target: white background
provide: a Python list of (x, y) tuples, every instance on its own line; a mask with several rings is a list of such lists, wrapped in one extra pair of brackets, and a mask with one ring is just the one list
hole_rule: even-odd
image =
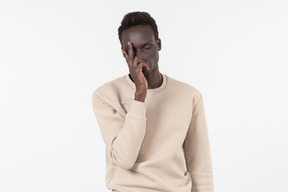
[(135, 0), (117, 1), (68, 0), (32, 1), (0, 0), (0, 137), (0, 192), (102, 192), (107, 191), (105, 183), (105, 148), (98, 125), (92, 110), (92, 92), (102, 84), (128, 73), (128, 68), (122, 55), (117, 34), (117, 30), (124, 15), (128, 12), (137, 10), (148, 11), (157, 22), (163, 47), (160, 53), (160, 72), (190, 84), (202, 92), (204, 98), (212, 155), (216, 192), (288, 192), (288, 170), (288, 140), (288, 69), (288, 2), (284, 0), (192, 1), (139, 1)]

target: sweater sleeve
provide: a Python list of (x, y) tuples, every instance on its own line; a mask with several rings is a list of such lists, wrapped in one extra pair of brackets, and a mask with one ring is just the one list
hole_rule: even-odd
[(126, 169), (131, 169), (135, 163), (137, 159), (146, 130), (146, 107), (144, 102), (133, 100), (131, 104), (130, 109), (124, 118), (115, 108), (103, 99), (100, 95), (93, 91), (92, 104), (93, 102), (93, 110), (99, 126), (103, 139), (112, 162)]
[(213, 192), (214, 190), (212, 166), (209, 141), (204, 108), (202, 97), (201, 94), (197, 101), (195, 101), (196, 105), (193, 111), (192, 116), (189, 127), (183, 146), (184, 151), (187, 170), (191, 174), (192, 180), (192, 187), (191, 192)]

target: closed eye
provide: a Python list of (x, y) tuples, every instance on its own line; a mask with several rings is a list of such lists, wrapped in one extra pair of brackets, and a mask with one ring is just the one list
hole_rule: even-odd
[(144, 49), (147, 50), (151, 48), (151, 46), (145, 46)]

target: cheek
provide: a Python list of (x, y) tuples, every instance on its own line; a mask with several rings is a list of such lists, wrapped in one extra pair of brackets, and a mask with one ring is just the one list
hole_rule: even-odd
[(159, 56), (158, 52), (154, 52), (151, 56), (151, 57), (153, 60), (153, 61), (157, 62), (159, 58)]
[(155, 61), (153, 62), (158, 61), (159, 56), (158, 51), (152, 51), (148, 53), (147, 53), (146, 57), (150, 59), (148, 60)]

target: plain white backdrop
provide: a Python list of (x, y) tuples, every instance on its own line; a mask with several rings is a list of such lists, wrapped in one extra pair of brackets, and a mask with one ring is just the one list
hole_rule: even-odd
[(0, 192), (100, 192), (109, 191), (105, 184), (105, 146), (96, 120), (92, 110), (92, 92), (98, 87), (105, 83), (128, 73), (128, 68), (122, 55), (117, 34), (117, 30), (124, 15), (131, 11), (148, 11), (157, 22), (163, 48), (160, 53), (159, 67), (161, 72), (188, 83), (202, 92), (204, 100), (211, 146), (214, 175), (215, 191), (222, 192), (288, 192), (288, 170), (288, 100), (288, 24), (288, 2), (276, 0), (184, 1), (140, 1), (134, 0), (116, 1), (68, 0), (32, 1), (0, 0), (0, 153)]

